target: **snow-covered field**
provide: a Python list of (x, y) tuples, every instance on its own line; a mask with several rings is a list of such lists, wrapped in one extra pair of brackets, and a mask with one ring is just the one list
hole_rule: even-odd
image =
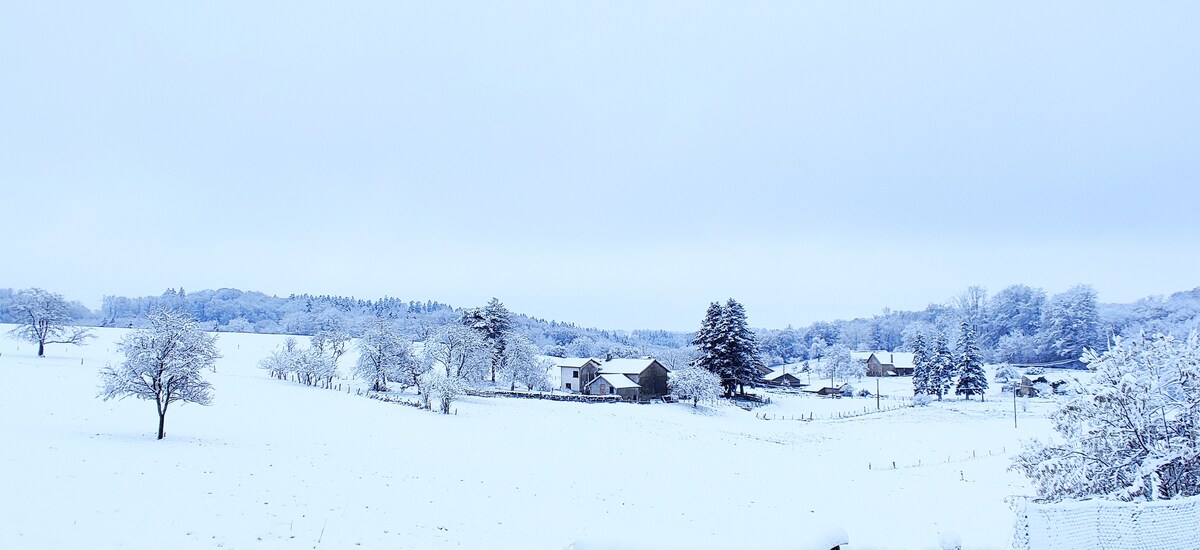
[[(207, 374), (217, 397), (213, 406), (179, 405), (168, 412), (165, 441), (155, 441), (156, 418), (151, 402), (130, 400), (106, 402), (97, 399), (99, 367), (121, 359), (114, 344), (125, 331), (102, 328), (86, 347), (51, 345), (42, 360), (30, 344), (0, 337), (0, 496), (0, 548), (567, 548), (723, 548), (739, 541), (752, 548), (804, 548), (833, 530), (845, 530), (853, 548), (939, 548), (939, 538), (960, 538), (964, 548), (1008, 548), (1014, 519), (1003, 498), (1032, 492), (1025, 479), (1005, 470), (1020, 439), (1049, 434), (1049, 400), (1033, 400), (1013, 428), (1013, 400), (1000, 397), (995, 383), (987, 402), (957, 400), (849, 418), (836, 416), (875, 408), (874, 398), (826, 399), (794, 394), (772, 394), (772, 403), (749, 411), (729, 406), (695, 412), (687, 405), (586, 404), (503, 398), (465, 398), (455, 402), (456, 416), (445, 416), (336, 391), (311, 388), (271, 378), (256, 364), (283, 341), (283, 336), (221, 333), (217, 372)], [(907, 378), (883, 380), (883, 394), (911, 394)], [(339, 364), (346, 373), (355, 357), (349, 353)], [(874, 379), (854, 384), (874, 392)], [(814, 421), (790, 420), (812, 413)]]

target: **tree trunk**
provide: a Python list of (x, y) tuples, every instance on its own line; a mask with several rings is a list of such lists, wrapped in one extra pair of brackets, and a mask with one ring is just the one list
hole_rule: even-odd
[(165, 438), (165, 433), (164, 429), (165, 421), (165, 411), (159, 413), (159, 417), (158, 432), (157, 439), (160, 440)]
[(38, 357), (44, 357), (44, 346), (45, 344), (39, 340)]

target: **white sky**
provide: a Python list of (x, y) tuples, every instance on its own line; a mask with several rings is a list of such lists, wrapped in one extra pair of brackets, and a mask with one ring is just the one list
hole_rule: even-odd
[(727, 2), (478, 3), (474, 2), (8, 2), (0, 21), (0, 196), (9, 237), (0, 256), (0, 286), (43, 286), (95, 307), (103, 294), (147, 295), (178, 286), (436, 300), (469, 307), (496, 296), (517, 312), (607, 328), (696, 329), (709, 301), (734, 297), (745, 303), (752, 325), (776, 327), (925, 307), (976, 283), (994, 291), (1019, 281), (1057, 293), (1080, 281), (1095, 285), (1102, 301), (1126, 301), (1200, 286), (1200, 221), (1200, 3), (1002, 2)]

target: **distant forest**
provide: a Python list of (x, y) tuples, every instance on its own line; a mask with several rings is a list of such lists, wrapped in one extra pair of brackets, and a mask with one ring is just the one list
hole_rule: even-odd
[[(815, 350), (839, 343), (858, 350), (910, 351), (913, 338), (919, 333), (929, 341), (939, 332), (954, 339), (964, 321), (974, 330), (985, 358), (993, 362), (1036, 363), (1078, 358), (1083, 347), (1102, 348), (1115, 336), (1136, 337), (1142, 332), (1170, 334), (1181, 338), (1200, 327), (1200, 287), (1168, 296), (1148, 297), (1130, 304), (1099, 304), (1093, 288), (1082, 284), (1050, 297), (1041, 289), (1014, 284), (990, 296), (984, 288), (971, 287), (944, 303), (934, 303), (919, 311), (884, 311), (875, 317), (812, 323), (802, 328), (756, 329), (759, 348), (767, 365), (778, 365), (806, 360)], [(185, 310), (212, 331), (309, 335), (329, 325), (345, 327), (354, 335), (368, 318), (383, 317), (396, 321), (412, 340), (420, 341), (442, 324), (461, 318), (466, 309), (432, 301), (407, 301), (395, 298), (368, 300), (337, 296), (300, 294), (282, 297), (233, 289), (189, 291), (169, 289), (159, 296), (136, 297), (104, 296), (100, 310), (93, 311), (75, 301), (71, 304), (76, 321), (86, 326), (139, 327), (150, 310), (157, 307)], [(529, 338), (547, 354), (557, 356), (671, 356), (675, 361), (685, 356), (694, 334), (659, 330), (616, 331), (580, 327), (570, 323), (540, 319), (513, 312), (513, 329)], [(0, 322), (14, 322), (9, 313), (14, 289), (0, 289)], [(697, 304), (697, 312), (703, 312), (705, 304)]]

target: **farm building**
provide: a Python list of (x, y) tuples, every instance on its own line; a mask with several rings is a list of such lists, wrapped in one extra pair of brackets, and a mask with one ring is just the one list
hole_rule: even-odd
[(817, 395), (825, 396), (830, 395), (841, 395), (848, 385), (844, 384), (835, 387), (831, 386), (826, 386), (819, 384), (815, 384), (804, 389), (805, 392), (813, 393)]
[(639, 384), (634, 382), (626, 375), (618, 374), (600, 373), (586, 385), (583, 388), (583, 393), (593, 395), (617, 395), (625, 399), (636, 399), (639, 397), (641, 388)]
[(667, 381), (668, 369), (656, 360), (651, 358), (641, 359), (613, 359), (601, 362), (594, 361), (584, 364), (579, 368), (580, 386), (582, 393), (591, 395), (600, 394), (593, 385), (594, 381), (602, 375), (611, 375), (605, 385), (611, 394), (617, 394), (618, 384), (612, 384), (622, 376), (638, 387), (635, 398), (653, 398), (668, 394)]
[(869, 352), (865, 360), (867, 365), (866, 372), (867, 376), (877, 377), (882, 376), (911, 376), (914, 370), (913, 359), (913, 353), (903, 352), (873, 351)]
[(783, 368), (773, 371), (763, 377), (764, 382), (770, 385), (790, 387), (798, 387), (804, 385), (801, 380), (791, 373), (787, 372), (787, 368)]
[(600, 364), (594, 359), (588, 358), (561, 358), (556, 360), (554, 367), (560, 369), (561, 375), (560, 389), (577, 392), (582, 391), (584, 383), (581, 382), (580, 371), (585, 366), (595, 367)]

